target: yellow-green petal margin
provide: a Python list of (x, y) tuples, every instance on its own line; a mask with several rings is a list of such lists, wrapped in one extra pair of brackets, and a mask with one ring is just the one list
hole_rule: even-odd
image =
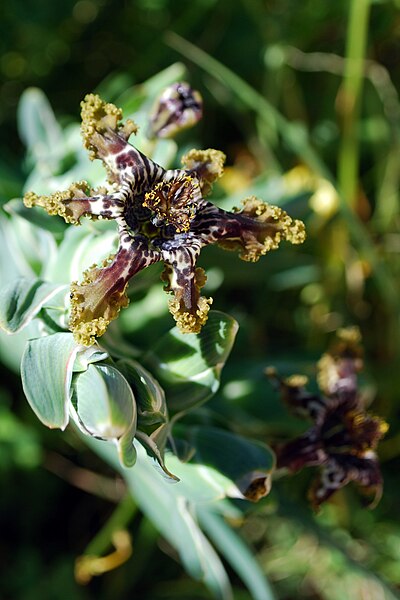
[(85, 181), (81, 181), (72, 184), (67, 190), (61, 192), (57, 191), (49, 195), (39, 195), (31, 191), (27, 192), (22, 199), (27, 208), (31, 208), (34, 206), (39, 206), (45, 209), (49, 215), (59, 215), (68, 223), (79, 225), (79, 220), (83, 212), (79, 210), (79, 206), (74, 207), (68, 204), (68, 200), (83, 198), (87, 198), (87, 193), (90, 189), (89, 184)]
[(109, 131), (116, 133), (127, 141), (132, 133), (137, 133), (138, 129), (137, 125), (129, 118), (123, 126), (122, 122), (122, 110), (118, 108), (113, 104), (104, 102), (98, 95), (92, 94), (87, 94), (81, 104), (81, 116), (82, 120), (81, 131), (85, 148), (88, 150), (90, 159), (101, 158), (101, 150), (104, 146), (102, 139), (104, 135)]
[(184, 167), (189, 170), (193, 169), (197, 171), (199, 178), (201, 190), (203, 195), (207, 195), (211, 191), (213, 183), (222, 176), (223, 173), (226, 156), (223, 152), (213, 149), (200, 150), (192, 149), (182, 157), (181, 161)]

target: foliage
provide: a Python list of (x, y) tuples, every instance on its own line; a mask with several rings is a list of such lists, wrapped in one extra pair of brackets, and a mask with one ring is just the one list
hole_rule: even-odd
[[(128, 3), (117, 9), (109, 3), (70, 1), (50, 12), (39, 10), (28, 24), (25, 6), (15, 27), (5, 27), (4, 43), (13, 38), (14, 47), (2, 60), (3, 75), (10, 80), (2, 86), (4, 119), (18, 107), (18, 126), (26, 161), (10, 120), (4, 122), (10, 140), (1, 160), (0, 267), (0, 325), (13, 335), (0, 334), (2, 385), (0, 392), (0, 429), (3, 527), (6, 576), (3, 594), (7, 598), (123, 597), (131, 593), (143, 598), (293, 598), (363, 598), (367, 590), (379, 599), (399, 597), (399, 530), (396, 509), (396, 472), (398, 457), (397, 370), (392, 367), (399, 358), (398, 163), (399, 102), (396, 89), (399, 73), (394, 63), (396, 2), (355, 1), (316, 7), (315, 3), (196, 1), (184, 6), (167, 1)], [(26, 190), (48, 195), (84, 178), (100, 186), (104, 173), (82, 152), (76, 106), (93, 87), (141, 125), (136, 143), (166, 168), (178, 166), (180, 154), (193, 146), (221, 148), (228, 155), (228, 168), (212, 194), (219, 206), (228, 211), (246, 196), (257, 195), (305, 221), (309, 239), (303, 247), (286, 246), (257, 264), (243, 264), (235, 256), (210, 247), (200, 257), (209, 277), (205, 290), (214, 297), (214, 310), (201, 334), (182, 334), (172, 326), (159, 281), (158, 264), (136, 275), (129, 289), (130, 304), (97, 345), (86, 349), (75, 342), (67, 327), (68, 285), (116, 249), (117, 240), (112, 222), (87, 220), (75, 229), (37, 207), (28, 209), (19, 200)], [(272, 363), (281, 374), (314, 373), (316, 359), (328, 347), (333, 331), (353, 323), (361, 329), (365, 350), (364, 401), (391, 424), (379, 451), (385, 484), (383, 499), (375, 511), (368, 511), (349, 487), (337, 493), (319, 514), (313, 514), (305, 501), (312, 474), (305, 470), (289, 478), (275, 471), (272, 447), (304, 434), (305, 423), (288, 414), (263, 372)], [(205, 118), (194, 129), (180, 133), (178, 140), (147, 140), (146, 116), (158, 95), (169, 83), (188, 79), (203, 94)], [(256, 505), (243, 499), (246, 477), (273, 490)], [(30, 62), (19, 39), (28, 26)], [(40, 421), (63, 432), (47, 431), (29, 409), (24, 394)], [(68, 90), (60, 73), (77, 75)], [(6, 6), (6, 24), (15, 23), (10, 7)], [(22, 90), (31, 82), (46, 89), (46, 95), (37, 88)], [(16, 374), (21, 364), (24, 395)], [(351, 72), (345, 55), (358, 67)], [(92, 390), (96, 388), (96, 409), (94, 414)]]

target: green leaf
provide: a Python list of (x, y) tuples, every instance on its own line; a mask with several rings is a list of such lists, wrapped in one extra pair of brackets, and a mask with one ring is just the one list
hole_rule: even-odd
[(230, 353), (238, 328), (236, 321), (230, 316), (218, 311), (210, 311), (208, 320), (199, 334), (183, 334), (175, 327), (162, 337), (145, 358), (145, 363), (164, 389), (166, 394), (169, 409), (175, 411), (187, 410), (204, 402), (216, 392), (219, 386), (220, 376), (221, 371)]
[(164, 450), (166, 442), (170, 429), (170, 424), (164, 423), (150, 434), (148, 434), (138, 429), (136, 432), (136, 437), (145, 449), (149, 456), (153, 457), (157, 461), (165, 475), (172, 480), (179, 481), (179, 477), (173, 474), (166, 466), (164, 458)]
[(132, 391), (128, 383), (121, 373), (114, 366), (103, 364), (89, 364), (86, 371), (75, 376), (73, 388), (71, 414), (83, 433), (106, 440), (112, 440), (116, 444), (121, 462), (125, 467), (131, 467), (135, 463), (136, 457), (133, 441), (136, 429), (137, 416), (135, 399)]
[(48, 231), (54, 234), (62, 234), (66, 228), (65, 222), (60, 218), (55, 218), (47, 213), (41, 207), (36, 207), (28, 208), (24, 205), (22, 200), (18, 198), (19, 199), (13, 199), (6, 203), (3, 208), (8, 214), (17, 216), (27, 221), (32, 224)]
[(0, 279), (3, 285), (12, 282), (19, 276), (31, 278), (36, 276), (40, 276), (44, 262), (49, 260), (52, 255), (56, 254), (56, 245), (52, 235), (48, 232), (33, 226), (25, 220), (18, 217), (10, 218), (5, 218), (3, 214), (0, 214), (0, 245), (1, 249), (0, 262)]
[(162, 469), (167, 476), (173, 479), (178, 479), (167, 468), (164, 461), (164, 450), (170, 429), (164, 391), (150, 373), (136, 361), (132, 359), (122, 359), (116, 363), (118, 368), (126, 378), (133, 390), (137, 404), (138, 414), (138, 428), (136, 436), (145, 448), (149, 455), (156, 459)]
[(232, 480), (224, 474), (212, 467), (207, 465), (181, 462), (177, 457), (168, 453), (166, 456), (166, 462), (168, 469), (172, 471), (179, 480), (179, 493), (189, 500), (195, 503), (208, 504), (217, 502), (229, 497), (244, 498)]
[(107, 352), (98, 345), (96, 344), (89, 347), (83, 347), (82, 345), (80, 350), (76, 357), (73, 367), (73, 371), (76, 373), (86, 371), (89, 365), (98, 362), (105, 361), (109, 356)]
[(0, 327), (9, 333), (15, 333), (19, 331), (30, 322), (47, 302), (65, 287), (65, 286), (50, 283), (46, 283), (38, 279), (19, 278), (1, 290), (0, 295)]
[(20, 136), (27, 148), (33, 163), (37, 166), (38, 162), (47, 172), (53, 173), (58, 168), (63, 145), (62, 131), (56, 120), (50, 104), (45, 95), (40, 89), (34, 88), (29, 88), (22, 95), (18, 108), (18, 127)]
[(262, 442), (251, 441), (224, 430), (208, 427), (192, 427), (190, 431), (190, 440), (196, 449), (193, 460), (198, 463), (213, 467), (218, 471), (234, 482), (240, 494), (248, 500), (256, 501), (270, 493), (271, 475), (275, 465), (275, 459), (272, 450)]
[(117, 106), (123, 106), (124, 114), (133, 113), (137, 113), (139, 107), (147, 98), (153, 102), (156, 97), (168, 86), (175, 82), (183, 79), (186, 75), (186, 67), (181, 63), (175, 63), (150, 78), (142, 84), (134, 86), (126, 90), (116, 101)]
[(120, 359), (116, 364), (118, 368), (126, 378), (133, 390), (136, 399), (138, 411), (138, 426), (142, 429), (162, 423), (166, 423), (168, 416), (164, 391), (154, 377), (141, 365), (136, 361), (132, 359)]
[[(229, 581), (223, 565), (218, 556), (206, 537), (202, 532), (191, 509), (191, 504), (183, 493), (183, 481), (176, 483), (163, 479), (160, 475), (152, 466), (152, 461), (141, 446), (137, 443), (137, 461), (133, 469), (122, 469), (110, 444), (104, 444), (93, 438), (87, 437), (86, 441), (95, 451), (121, 473), (124, 478), (133, 497), (144, 513), (161, 533), (176, 549), (185, 568), (190, 575), (196, 579), (201, 580), (212, 590), (216, 597), (222, 600), (231, 600), (232, 596)], [(182, 465), (187, 470), (193, 467), (198, 470), (198, 465)]]
[(21, 375), (24, 392), (32, 409), (40, 420), (48, 427), (65, 429), (69, 419), (68, 408), (73, 365), (77, 353), (81, 347), (76, 344), (71, 333), (57, 333), (49, 336), (29, 341), (22, 357), (21, 366)]
[(216, 546), (219, 551), (231, 565), (251, 593), (252, 600), (274, 600), (275, 596), (266, 577), (262, 571), (261, 567), (249, 548), (241, 538), (225, 521), (221, 516), (205, 508), (199, 507), (197, 511), (200, 523)]
[(115, 250), (115, 243), (117, 239), (114, 223), (107, 221), (99, 221), (95, 223), (83, 222), (80, 227), (72, 227), (68, 228), (60, 245), (57, 252), (51, 257), (45, 268), (44, 277), (49, 280), (68, 284), (72, 281), (81, 279), (83, 272), (95, 263), (99, 264)]

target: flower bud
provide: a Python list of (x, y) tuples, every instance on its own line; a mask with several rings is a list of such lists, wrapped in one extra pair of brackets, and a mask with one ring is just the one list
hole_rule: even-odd
[(173, 84), (166, 88), (157, 101), (153, 109), (150, 121), (150, 137), (167, 138), (173, 137), (181, 130), (194, 126), (202, 117), (202, 98), (199, 92), (192, 89), (188, 83), (183, 82)]

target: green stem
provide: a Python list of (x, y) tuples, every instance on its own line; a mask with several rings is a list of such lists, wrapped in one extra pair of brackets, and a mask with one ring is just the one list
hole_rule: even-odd
[(84, 555), (97, 556), (101, 556), (108, 550), (112, 543), (112, 537), (115, 532), (119, 530), (124, 529), (136, 513), (138, 509), (131, 496), (128, 493), (120, 502), (110, 518), (90, 542), (84, 552)]
[(358, 129), (360, 106), (364, 76), (364, 61), (367, 43), (370, 0), (351, 0), (347, 34), (345, 71), (341, 90), (339, 96), (340, 103), (339, 108), (342, 119), (342, 137), (338, 160), (338, 188), (345, 201), (354, 209), (357, 199), (359, 163), (359, 148)]

